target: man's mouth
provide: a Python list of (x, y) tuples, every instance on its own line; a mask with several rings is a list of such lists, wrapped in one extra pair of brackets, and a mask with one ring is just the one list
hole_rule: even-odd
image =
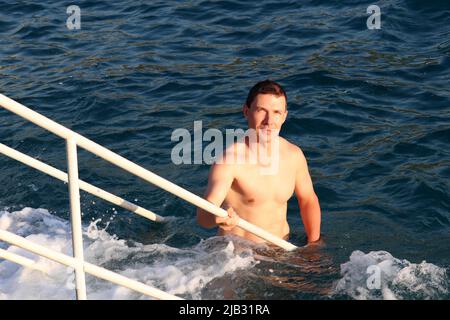
[(260, 131), (269, 133), (276, 132), (277, 132), (277, 129), (273, 128), (259, 128)]
[(276, 137), (278, 135), (278, 131), (277, 129), (267, 128), (259, 128), (259, 135), (262, 137), (267, 138), (265, 139), (272, 137)]

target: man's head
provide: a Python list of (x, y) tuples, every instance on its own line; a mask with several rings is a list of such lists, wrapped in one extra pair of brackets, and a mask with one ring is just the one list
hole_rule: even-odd
[(266, 80), (259, 82), (250, 89), (246, 102), (243, 107), (243, 112), (248, 122), (248, 128), (257, 130), (258, 136), (268, 137), (274, 134), (277, 135), (287, 116), (287, 97), (283, 88), (276, 82), (269, 80)]

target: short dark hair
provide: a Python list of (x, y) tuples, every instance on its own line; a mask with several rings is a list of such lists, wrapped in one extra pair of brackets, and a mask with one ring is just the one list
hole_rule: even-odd
[(286, 103), (286, 110), (287, 108), (287, 96), (284, 90), (281, 85), (269, 79), (266, 79), (255, 84), (250, 90), (247, 97), (246, 102), (247, 107), (250, 108), (253, 101), (259, 93), (260, 94), (272, 94), (278, 97), (283, 96), (285, 97)]

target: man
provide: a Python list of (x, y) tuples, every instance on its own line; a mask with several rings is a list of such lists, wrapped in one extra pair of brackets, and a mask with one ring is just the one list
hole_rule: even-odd
[[(279, 237), (287, 240), (289, 236), (289, 226), (287, 222), (287, 202), (295, 191), (307, 237), (308, 243), (318, 241), (320, 237), (321, 212), (318, 199), (314, 191), (306, 160), (300, 148), (277, 135), (287, 116), (287, 96), (282, 87), (274, 81), (266, 80), (257, 83), (250, 91), (243, 107), (243, 114), (247, 120), (249, 129), (255, 132), (256, 139), (246, 138), (228, 147), (221, 158), (213, 164), (210, 171), (207, 188), (204, 198), (217, 206), (222, 206), (227, 209), (228, 217), (219, 217), (197, 208), (197, 223), (206, 228), (219, 227), (218, 235), (234, 234), (256, 242), (263, 242), (264, 240), (236, 226), (239, 217)], [(256, 153), (255, 161), (248, 161)], [(235, 161), (237, 156), (246, 161)], [(276, 169), (267, 171), (268, 165)], [(264, 159), (263, 154), (271, 155)]]

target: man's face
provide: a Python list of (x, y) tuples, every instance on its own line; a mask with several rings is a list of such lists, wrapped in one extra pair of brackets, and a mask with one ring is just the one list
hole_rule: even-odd
[(286, 103), (284, 96), (276, 96), (272, 94), (258, 94), (249, 107), (245, 106), (243, 107), (244, 114), (248, 122), (248, 128), (256, 130), (258, 137), (270, 140), (270, 137), (277, 136), (287, 116)]

